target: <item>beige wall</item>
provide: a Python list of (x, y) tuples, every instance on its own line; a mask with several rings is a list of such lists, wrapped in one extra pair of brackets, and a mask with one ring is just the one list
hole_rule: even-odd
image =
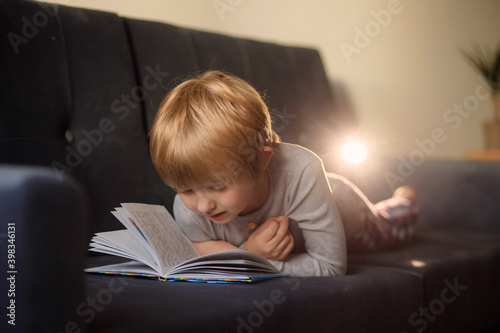
[[(490, 100), (483, 98), (485, 91), (475, 73), (460, 55), (459, 49), (466, 48), (475, 43), (492, 47), (500, 43), (500, 1), (496, 0), (381, 0), (361, 1), (339, 0), (302, 0), (195, 0), (60, 0), (55, 2), (72, 6), (92, 8), (116, 12), (123, 16), (161, 21), (192, 28), (281, 43), (313, 47), (320, 50), (331, 80), (343, 82), (349, 90), (361, 125), (360, 133), (368, 143), (372, 152), (391, 156), (408, 155), (423, 149), (428, 158), (462, 158), (465, 149), (483, 149), (482, 122), (491, 116)], [(462, 114), (456, 113), (452, 107), (464, 105)], [(427, 142), (421, 149), (416, 141)]]

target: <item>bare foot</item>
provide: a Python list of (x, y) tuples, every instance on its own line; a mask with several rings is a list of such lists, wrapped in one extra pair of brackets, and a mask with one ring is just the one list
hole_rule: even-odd
[(405, 197), (413, 202), (416, 202), (417, 198), (417, 195), (415, 191), (412, 187), (406, 186), (401, 186), (394, 191), (393, 197)]

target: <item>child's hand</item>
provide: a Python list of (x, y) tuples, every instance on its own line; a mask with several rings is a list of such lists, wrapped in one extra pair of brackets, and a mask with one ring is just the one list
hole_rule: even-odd
[(261, 256), (267, 259), (276, 260), (284, 260), (292, 250), (294, 246), (294, 239), (288, 229), (289, 220), (288, 217), (282, 216), (277, 217), (270, 217), (267, 221), (257, 228), (245, 243), (245, 249)]

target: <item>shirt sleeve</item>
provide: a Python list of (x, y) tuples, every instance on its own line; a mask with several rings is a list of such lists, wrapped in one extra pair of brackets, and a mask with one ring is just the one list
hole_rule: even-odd
[(347, 263), (345, 236), (342, 222), (332, 196), (331, 192), (321, 160), (317, 159), (307, 165), (302, 172), (287, 190), (288, 204), (285, 215), (292, 219), (297, 221), (305, 242), (306, 253), (291, 254), (283, 261), (271, 261), (280, 271), (296, 276), (317, 276), (340, 275), (345, 274)]

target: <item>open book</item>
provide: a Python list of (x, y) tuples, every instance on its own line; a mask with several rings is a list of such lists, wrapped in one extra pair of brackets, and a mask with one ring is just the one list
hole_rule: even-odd
[(127, 229), (96, 233), (91, 241), (89, 250), (127, 258), (133, 260), (128, 262), (84, 269), (86, 272), (93, 273), (129, 275), (150, 277), (162, 280), (224, 283), (229, 282), (254, 282), (277, 277), (286, 276), (265, 259), (248, 251), (242, 250), (235, 250), (200, 256), (191, 242), (180, 229), (165, 207), (158, 205), (131, 203), (125, 203), (111, 212)]

